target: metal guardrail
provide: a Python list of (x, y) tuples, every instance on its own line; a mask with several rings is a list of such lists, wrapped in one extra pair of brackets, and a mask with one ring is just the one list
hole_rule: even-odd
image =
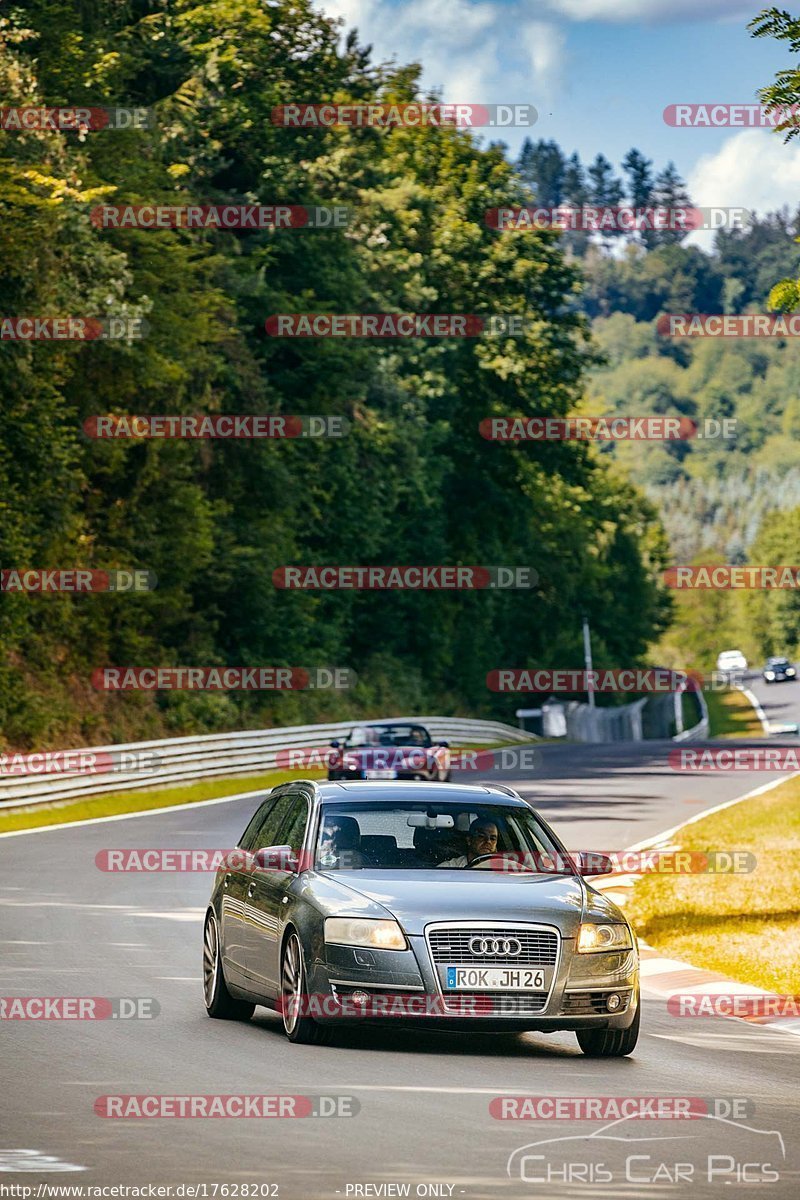
[(686, 689), (685, 685), (675, 693), (675, 710), (676, 734), (672, 740), (679, 741), (695, 741), (707, 739), (710, 735), (710, 722), (707, 703), (701, 689), (697, 689), (694, 694), (697, 698), (701, 716), (700, 721), (686, 731), (683, 727), (683, 714), (682, 697)]
[(331, 740), (344, 735), (357, 725), (374, 723), (384, 720), (419, 723), (426, 726), (434, 741), (447, 740), (459, 745), (478, 745), (489, 742), (529, 743), (537, 738), (532, 734), (498, 722), (455, 717), (381, 717), (361, 722), (353, 720), (338, 723), (245, 731), (87, 748), (73, 753), (96, 756), (102, 760), (111, 755), (124, 764), (126, 754), (131, 758), (150, 759), (151, 765), (132, 769), (94, 771), (75, 774), (18, 774), (0, 775), (0, 809), (121, 791), (128, 791), (226, 776), (265, 772), (277, 768), (277, 752), (295, 749), (326, 748)]

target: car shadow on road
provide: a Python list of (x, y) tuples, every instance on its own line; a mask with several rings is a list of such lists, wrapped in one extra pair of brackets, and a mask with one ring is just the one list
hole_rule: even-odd
[[(335, 1030), (332, 1043), (326, 1049), (381, 1053), (425, 1055), (445, 1055), (453, 1057), (495, 1057), (500, 1058), (553, 1057), (584, 1058), (575, 1041), (574, 1047), (549, 1041), (553, 1035), (515, 1032), (487, 1033), (460, 1030), (456, 1031), (415, 1028), (390, 1028), (365, 1025), (358, 1027), (343, 1027)], [(268, 1034), (284, 1040), (285, 1036), (280, 1018), (267, 1010), (259, 1008), (249, 1024)], [(559, 1036), (570, 1038), (574, 1036), (562, 1031)]]

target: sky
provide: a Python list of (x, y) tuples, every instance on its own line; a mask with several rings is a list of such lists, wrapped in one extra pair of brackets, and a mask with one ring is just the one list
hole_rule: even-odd
[(317, 0), (318, 8), (359, 30), (359, 43), (373, 46), (375, 59), (423, 63), (423, 87), (440, 90), (444, 101), (482, 103), (533, 103), (540, 116), (532, 130), (512, 130), (502, 136), (515, 155), (525, 135), (555, 139), (568, 154), (577, 149), (585, 163), (601, 151), (618, 167), (627, 150), (636, 145), (660, 169), (673, 159), (697, 206), (740, 206), (763, 211), (800, 203), (800, 139), (789, 144), (770, 130), (670, 128), (662, 119), (665, 106), (676, 103), (754, 103), (758, 89), (772, 82), (777, 71), (796, 65), (785, 43), (751, 37), (746, 24), (766, 5), (730, 0)]

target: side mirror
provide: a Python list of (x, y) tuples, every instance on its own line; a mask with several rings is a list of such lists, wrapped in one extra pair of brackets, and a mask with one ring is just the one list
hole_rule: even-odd
[(336, 749), (340, 747), (341, 743), (337, 740), (334, 740), (330, 742), (330, 747)]
[(572, 856), (578, 867), (579, 874), (583, 877), (602, 876), (612, 874), (615, 869), (613, 859), (606, 853), (583, 851)]
[(440, 741), (438, 744), (439, 747), (445, 748), (449, 748), (449, 744), (450, 745), (448, 741)]
[(254, 864), (253, 857), (249, 850), (239, 847), (237, 847), (226, 852), (219, 868), (230, 872), (239, 871), (247, 872), (251, 870)]
[(253, 857), (254, 868), (269, 871), (283, 871), (295, 873), (299, 870), (299, 862), (297, 856), (290, 845), (281, 845), (263, 848), (257, 851)]

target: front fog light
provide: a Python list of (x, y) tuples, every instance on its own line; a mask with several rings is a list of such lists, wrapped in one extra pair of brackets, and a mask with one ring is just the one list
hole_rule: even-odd
[(615, 993), (611, 993), (607, 998), (606, 1002), (608, 1011), (614, 1012), (621, 1006), (621, 998), (619, 994)]
[(630, 949), (632, 945), (632, 940), (628, 927), (623, 924), (601, 924), (585, 923), (580, 926), (577, 942), (577, 952), (582, 953)]

